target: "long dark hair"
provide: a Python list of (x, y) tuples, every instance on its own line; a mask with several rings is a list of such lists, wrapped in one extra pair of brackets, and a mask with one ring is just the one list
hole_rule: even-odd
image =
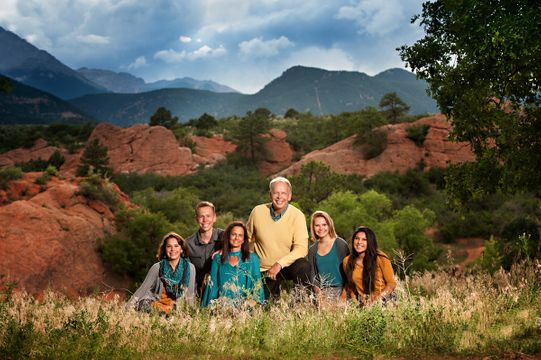
[(352, 276), (356, 261), (360, 254), (356, 250), (353, 244), (355, 238), (358, 233), (363, 233), (366, 235), (367, 243), (367, 248), (363, 260), (363, 271), (362, 276), (363, 290), (365, 294), (369, 294), (373, 292), (375, 288), (376, 263), (378, 254), (378, 246), (375, 233), (369, 227), (358, 227), (352, 235), (352, 252), (348, 259), (346, 266), (347, 287), (356, 294), (356, 289), (353, 281)]
[(245, 263), (250, 257), (250, 247), (248, 237), (247, 229), (243, 222), (239, 221), (232, 221), (227, 227), (221, 236), (222, 242), (222, 247), (223, 245), (221, 259), (222, 263), (225, 263), (230, 252), (230, 242), (229, 244), (230, 235), (234, 227), (241, 227), (244, 232), (244, 238), (243, 236), (244, 241), (241, 247), (241, 251), (242, 259)]

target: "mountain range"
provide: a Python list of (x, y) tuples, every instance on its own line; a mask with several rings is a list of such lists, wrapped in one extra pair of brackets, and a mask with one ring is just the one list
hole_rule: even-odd
[[(198, 117), (206, 112), (218, 118), (235, 115), (241, 116), (262, 106), (276, 114), (282, 115), (290, 108), (319, 115), (358, 111), (368, 106), (377, 107), (383, 95), (395, 91), (411, 108), (411, 113), (433, 113), (438, 111), (435, 103), (426, 93), (426, 82), (416, 79), (414, 74), (402, 69), (390, 69), (374, 76), (352, 71), (331, 71), (301, 66), (293, 66), (254, 95), (241, 94), (226, 86), (210, 81), (203, 81), (187, 78), (160, 81), (149, 83), (128, 73), (117, 73), (107, 70), (82, 68), (76, 71), (63, 64), (45, 51), (37, 48), (15, 34), (0, 27), (0, 74), (6, 75), (20, 83), (10, 95), (12, 100), (5, 100), (9, 104), (0, 115), (0, 123), (12, 123), (22, 119), (44, 123), (52, 121), (53, 113), (48, 112), (40, 119), (40, 107), (34, 108), (18, 106), (22, 102), (30, 103), (38, 101), (43, 95), (20, 86), (24, 84), (57, 96), (55, 102), (59, 104), (60, 99), (69, 100), (71, 112), (79, 114), (83, 118), (92, 118), (122, 126), (148, 122), (150, 117), (159, 107), (164, 106), (183, 121)], [(57, 121), (68, 121), (62, 115)]]
[(121, 72), (117, 73), (109, 70), (95, 69), (89, 69), (84, 67), (77, 70), (82, 76), (114, 93), (137, 93), (156, 90), (166, 88), (184, 88), (213, 91), (214, 92), (238, 92), (230, 87), (208, 80), (198, 80), (188, 77), (179, 78), (172, 80), (161, 80), (147, 84), (144, 79), (135, 76), (125, 72)]
[(4, 125), (17, 124), (36, 124), (65, 123), (82, 123), (95, 121), (92, 117), (85, 114), (73, 105), (51, 94), (23, 84), (13, 79), (9, 79), (12, 89), (8, 94), (0, 94), (0, 124)]

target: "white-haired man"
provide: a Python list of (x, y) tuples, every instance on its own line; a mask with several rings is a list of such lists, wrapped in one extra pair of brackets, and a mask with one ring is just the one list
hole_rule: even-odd
[(271, 203), (258, 205), (252, 210), (247, 224), (248, 234), (253, 248), (260, 260), (261, 271), (265, 277), (265, 292), (266, 298), (277, 298), (280, 294), (280, 284), (283, 279), (292, 280), (297, 284), (310, 286), (310, 264), (306, 259), (308, 247), (308, 233), (304, 214), (298, 209), (289, 203), (292, 197), (292, 190), (291, 183), (285, 177), (278, 177), (270, 181), (269, 192)]

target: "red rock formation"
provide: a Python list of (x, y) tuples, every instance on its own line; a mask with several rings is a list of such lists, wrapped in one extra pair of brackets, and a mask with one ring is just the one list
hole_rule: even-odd
[(211, 137), (194, 136), (192, 138), (196, 145), (193, 157), (194, 162), (200, 165), (211, 166), (215, 165), (218, 161), (224, 160), (226, 155), (236, 150), (236, 145), (231, 142), (227, 141), (220, 135), (214, 135)]
[[(324, 149), (311, 152), (300, 158), (302, 159), (278, 174), (286, 176), (297, 173), (303, 165), (311, 161), (319, 161), (328, 164), (334, 172), (345, 174), (357, 174), (369, 177), (383, 171), (398, 171), (403, 173), (412, 168), (422, 161), (425, 165), (425, 170), (434, 167), (446, 167), (450, 164), (460, 163), (468, 161), (474, 161), (474, 156), (468, 143), (460, 143), (452, 142), (447, 138), (452, 127), (442, 114), (423, 118), (413, 123), (403, 123), (384, 126), (388, 134), (388, 145), (384, 152), (375, 158), (368, 160), (363, 159), (361, 148), (354, 144), (355, 136), (347, 138)], [(422, 147), (416, 146), (414, 142), (407, 138), (406, 127), (424, 125), (431, 126)]]
[(287, 143), (286, 138), (287, 134), (283, 130), (277, 129), (271, 129), (268, 134), (262, 135), (269, 140), (265, 144), (266, 153), (265, 158), (259, 165), (259, 169), (261, 174), (266, 176), (277, 172), (290, 166), (292, 162), (293, 151), (289, 143)]
[(100, 123), (93, 131), (88, 141), (89, 143), (98, 138), (101, 145), (107, 147), (110, 166), (115, 172), (155, 173), (162, 175), (184, 175), (193, 171), (195, 167), (190, 149), (186, 147), (180, 147), (177, 140), (171, 131), (161, 126), (135, 125), (129, 128), (121, 128), (110, 124)]
[(25, 163), (30, 161), (39, 159), (44, 160), (48, 160), (53, 153), (58, 149), (64, 157), (68, 154), (67, 150), (48, 145), (46, 141), (42, 139), (38, 139), (35, 143), (31, 148), (20, 148), (16, 149), (0, 154), (0, 167), (13, 166), (19, 163)]
[[(78, 187), (77, 183), (52, 177), (42, 191), (33, 196), (29, 196), (27, 191), (22, 198), (26, 200), (17, 200), (15, 194), (9, 194), (15, 201), (0, 208), (0, 283), (16, 282), (18, 288), (23, 288), (33, 294), (48, 288), (72, 295), (86, 294), (110, 286), (122, 288), (126, 287), (127, 283), (109, 273), (103, 265), (96, 250), (96, 240), (102, 237), (108, 232), (114, 232), (114, 217), (107, 205), (94, 201), (88, 201), (84, 197), (76, 195)], [(24, 178), (18, 181), (19, 185), (10, 188), (25, 186), (32, 188), (36, 174), (26, 174)], [(120, 194), (123, 202), (127, 200), (126, 195)]]

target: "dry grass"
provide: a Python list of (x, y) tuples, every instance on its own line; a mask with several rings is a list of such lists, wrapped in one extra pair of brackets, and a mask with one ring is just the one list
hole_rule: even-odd
[(483, 273), (451, 276), (444, 272), (419, 274), (399, 283), (397, 290), (399, 301), (386, 307), (378, 305), (363, 310), (352, 304), (338, 304), (334, 306), (318, 306), (303, 293), (292, 293), (282, 297), (281, 301), (265, 307), (247, 305), (243, 307), (215, 306), (204, 310), (183, 305), (170, 317), (125, 310), (124, 303), (117, 301), (105, 301), (90, 297), (73, 301), (55, 293), (48, 293), (39, 303), (28, 295), (5, 293), (0, 303), (0, 355), (5, 358), (220, 358), (363, 358), (382, 357), (487, 356), (506, 357), (512, 354), (541, 354), (541, 265), (537, 263), (514, 267), (510, 272), (499, 271), (493, 276)]

